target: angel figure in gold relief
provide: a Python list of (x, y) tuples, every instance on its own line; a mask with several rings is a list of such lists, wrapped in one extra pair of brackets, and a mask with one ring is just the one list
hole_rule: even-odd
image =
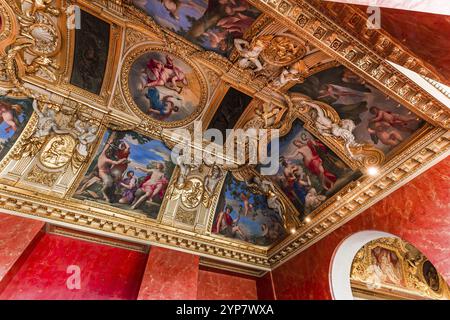
[(56, 110), (52, 109), (45, 103), (41, 112), (39, 109), (37, 100), (33, 100), (33, 109), (38, 116), (38, 122), (36, 130), (34, 136), (39, 138), (47, 136), (53, 132), (57, 134), (66, 134), (71, 132), (66, 129), (60, 129), (56, 121)]
[(33, 156), (37, 154), (43, 145), (47, 138), (51, 133), (60, 134), (71, 134), (71, 130), (65, 129), (59, 128), (59, 127), (56, 121), (56, 111), (48, 106), (48, 104), (44, 104), (42, 111), (38, 108), (38, 101), (35, 99), (32, 104), (33, 109), (38, 117), (37, 125), (34, 134), (25, 141), (19, 149), (14, 153), (13, 158), (18, 159), (28, 156)]
[(79, 168), (84, 161), (87, 157), (89, 153), (91, 145), (97, 139), (98, 126), (94, 124), (88, 122), (84, 122), (78, 118), (74, 125), (74, 133), (72, 133), (78, 141), (75, 151), (72, 158), (72, 164), (75, 169)]

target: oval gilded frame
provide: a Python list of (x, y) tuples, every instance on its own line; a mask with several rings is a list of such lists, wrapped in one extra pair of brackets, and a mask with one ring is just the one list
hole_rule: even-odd
[[(197, 65), (186, 59), (182, 58), (180, 54), (174, 50), (173, 50), (159, 46), (149, 45), (141, 46), (134, 49), (125, 56), (121, 70), (121, 88), (127, 103), (136, 115), (146, 119), (149, 122), (163, 128), (173, 128), (185, 126), (198, 117), (202, 112), (206, 104), (208, 93), (208, 89), (206, 81)], [(155, 119), (143, 112), (134, 100), (129, 88), (129, 77), (131, 68), (134, 62), (144, 54), (149, 53), (150, 52), (154, 52), (170, 54), (183, 62), (190, 67), (191, 67), (200, 85), (200, 96), (198, 106), (194, 112), (184, 119), (170, 122)]]

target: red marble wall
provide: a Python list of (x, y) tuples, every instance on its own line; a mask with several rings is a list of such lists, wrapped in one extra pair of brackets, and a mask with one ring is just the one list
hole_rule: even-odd
[(209, 268), (201, 267), (198, 274), (198, 289), (197, 300), (258, 300), (256, 278), (236, 274)]
[[(66, 300), (77, 299), (136, 299), (139, 290), (139, 286), (145, 266), (147, 254), (104, 245), (97, 244), (50, 234), (45, 234), (39, 241), (31, 253), (20, 267), (4, 290), (0, 294), (0, 299), (62, 299)], [(81, 274), (81, 288), (77, 290), (69, 290), (66, 284), (67, 278), (73, 274), (67, 272), (68, 265), (76, 265), (80, 267)], [(20, 235), (21, 230), (16, 230)]]
[(329, 284), (329, 269), (333, 253), (340, 242), (350, 235), (359, 231), (368, 230), (377, 230), (391, 233), (409, 242), (421, 251), (431, 261), (446, 280), (450, 283), (450, 156), (406, 185), (396, 191), (329, 235), (278, 268), (272, 272), (275, 292), (278, 299), (331, 299)]
[(199, 265), (199, 257), (185, 253), (158, 247), (151, 247), (146, 268), (140, 289), (138, 299), (143, 300), (195, 300), (197, 296), (197, 284)]
[(5, 287), (16, 270), (31, 251), (42, 233), (45, 223), (35, 220), (4, 214), (0, 214), (0, 291)]
[(450, 17), (441, 15), (390, 9), (381, 9), (381, 18), (382, 28), (388, 32), (407, 47), (432, 68), (443, 76), (440, 80), (449, 85), (450, 71)]

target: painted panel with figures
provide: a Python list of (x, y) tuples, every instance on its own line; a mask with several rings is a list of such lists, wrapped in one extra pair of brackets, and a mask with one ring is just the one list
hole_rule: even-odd
[(107, 63), (109, 47), (110, 24), (84, 11), (81, 11), (81, 28), (76, 30), (75, 37), (74, 61), (70, 83), (94, 94), (100, 94)]
[(245, 32), (253, 23), (260, 13), (259, 11), (249, 5), (247, 1), (243, 0), (193, 0), (189, 1), (185, 0), (133, 0), (134, 5), (143, 10), (150, 16), (154, 18), (158, 24), (185, 37), (187, 39), (199, 45), (208, 50), (214, 51), (226, 56), (228, 55), (233, 47), (233, 42), (235, 38), (241, 38)]
[(103, 137), (100, 147), (94, 160), (73, 196), (78, 199), (86, 199), (142, 214), (155, 219), (157, 216), (175, 166), (170, 159), (170, 151), (161, 141), (152, 139), (130, 131), (114, 131), (108, 130)]
[[(302, 215), (306, 215), (310, 213), (322, 203), (345, 186), (351, 181), (358, 179), (362, 174), (358, 171), (353, 171), (327, 147), (319, 140), (312, 136), (309, 132), (304, 129), (303, 124), (300, 120), (295, 120), (289, 133), (280, 138), (280, 159), (278, 174), (269, 177), (282, 189), (285, 194), (299, 210)], [(269, 152), (271, 152), (271, 145), (269, 145)]]
[(226, 178), (218, 204), (212, 228), (212, 233), (222, 235), (226, 237), (241, 240), (257, 245), (268, 246), (279, 240), (286, 235), (282, 219), (278, 213), (268, 207), (266, 196), (252, 192), (248, 187), (246, 182), (237, 180), (230, 172)]
[(358, 76), (343, 66), (339, 66), (321, 72), (308, 78), (304, 83), (298, 84), (291, 88), (290, 91), (304, 94), (316, 100), (329, 104), (337, 111), (341, 119), (348, 119), (353, 121), (357, 127), (353, 131), (358, 143), (368, 143), (387, 153), (406, 140), (425, 123), (403, 106), (387, 96)]
[(5, 96), (0, 96), (0, 110), (1, 114), (0, 123), (0, 161), (6, 155), (22, 132), (33, 112), (32, 101), (31, 99), (21, 99)]
[(158, 51), (148, 51), (138, 56), (132, 63), (129, 75), (128, 87), (135, 104), (145, 114), (155, 120), (165, 122), (171, 122), (184, 120), (198, 110), (201, 101), (202, 89), (198, 76), (192, 66), (172, 54)]

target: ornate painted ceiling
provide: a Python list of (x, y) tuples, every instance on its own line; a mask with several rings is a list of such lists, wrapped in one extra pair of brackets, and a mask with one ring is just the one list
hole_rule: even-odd
[[(318, 1), (244, 0), (118, 0), (72, 1), (56, 0), (10, 1), (0, 0), (1, 36), (0, 98), (3, 121), (0, 125), (0, 207), (7, 212), (43, 219), (59, 225), (129, 240), (174, 248), (261, 271), (270, 270), (329, 233), (406, 182), (450, 151), (450, 114), (449, 109), (392, 67), (385, 58), (428, 76), (434, 76), (433, 69), (383, 30), (367, 30), (359, 12), (347, 10), (333, 13), (331, 4), (321, 11)], [(260, 175), (261, 165), (251, 164), (249, 154), (243, 154), (244, 163), (221, 163), (216, 141), (204, 136), (187, 143), (193, 151), (193, 164), (185, 154), (172, 160), (171, 151), (190, 134), (211, 128), (223, 133), (232, 128), (259, 131), (257, 144), (272, 155), (275, 148), (269, 129), (279, 129), (279, 153), (275, 159), (280, 168), (269, 175)], [(251, 146), (252, 141), (239, 140), (235, 143)], [(210, 157), (196, 157), (199, 150)]]

